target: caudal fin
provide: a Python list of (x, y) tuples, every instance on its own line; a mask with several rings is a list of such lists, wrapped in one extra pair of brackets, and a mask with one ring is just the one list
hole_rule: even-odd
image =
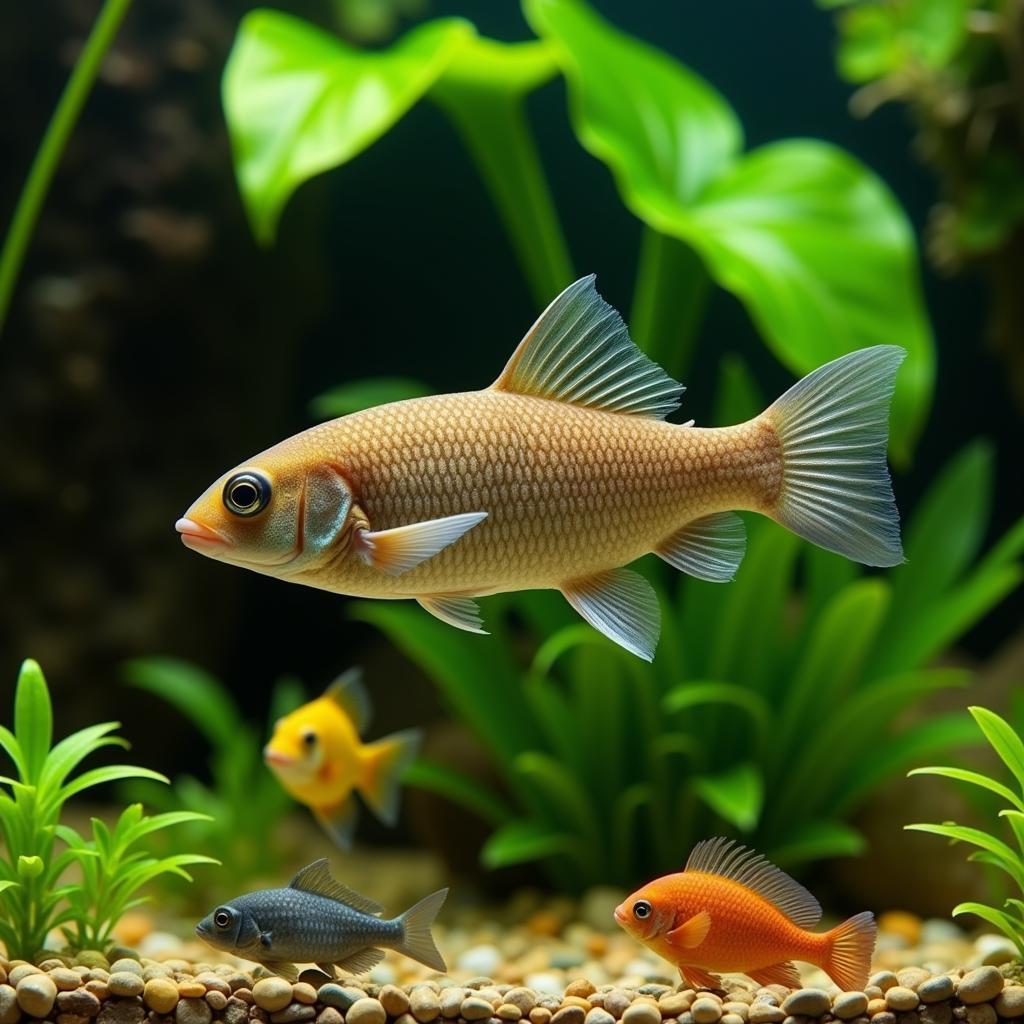
[(845, 991), (858, 991), (863, 989), (868, 981), (878, 928), (871, 912), (863, 912), (838, 925), (825, 935), (828, 945), (828, 952), (824, 961), (820, 965), (838, 986)]
[(421, 963), (439, 972), (447, 972), (446, 963), (437, 948), (430, 930), (438, 913), (446, 898), (449, 890), (445, 888), (427, 896), (401, 915), (399, 919), (403, 926), (403, 939), (393, 947), (396, 951)]
[(419, 730), (406, 730), (367, 745), (363, 748), (363, 770), (358, 789), (379, 819), (387, 825), (395, 825), (398, 816), (401, 775), (405, 768), (415, 759), (422, 741), (422, 735)]
[(899, 522), (886, 462), (889, 408), (897, 369), (907, 353), (897, 346), (877, 346), (852, 352), (817, 369), (794, 385), (763, 414), (774, 428), (782, 447), (783, 478), (773, 517), (789, 529), (820, 546), (867, 565), (892, 566), (903, 561)]

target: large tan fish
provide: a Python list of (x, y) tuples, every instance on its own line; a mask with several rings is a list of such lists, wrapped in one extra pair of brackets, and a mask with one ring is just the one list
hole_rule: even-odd
[(735, 509), (760, 512), (823, 547), (869, 565), (890, 566), (902, 560), (899, 524), (886, 465), (888, 409), (903, 349), (888, 345), (854, 351), (810, 373), (758, 417), (739, 425), (709, 429), (663, 422), (685, 390), (635, 347), (619, 314), (597, 295), (593, 275), (573, 283), (553, 301), (532, 327), (495, 383), (485, 390), (400, 401), (346, 416), (291, 437), (225, 474), (206, 490), (175, 525), (186, 546), (214, 558), (324, 590), (371, 598), (416, 599), (428, 612), (457, 627), (482, 633), (474, 597), (538, 587), (559, 589), (586, 621), (629, 651), (650, 661), (660, 633), (659, 605), (648, 582), (625, 565), (651, 551), (682, 571), (714, 582), (731, 580), (745, 552), (745, 532)]

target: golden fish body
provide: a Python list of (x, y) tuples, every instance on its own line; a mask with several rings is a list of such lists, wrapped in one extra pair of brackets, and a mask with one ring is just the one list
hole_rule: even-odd
[(305, 583), (344, 594), (392, 598), (451, 593), (481, 595), (513, 590), (561, 587), (565, 582), (628, 563), (656, 548), (683, 524), (712, 512), (730, 509), (771, 510), (781, 479), (779, 444), (769, 423), (758, 421), (724, 429), (700, 429), (579, 407), (548, 399), (490, 390), (409, 400), (361, 412), (313, 428), (273, 448), (287, 460), (315, 464), (325, 460), (339, 465), (369, 523), (378, 530), (485, 509), (488, 517), (452, 545), (399, 576), (385, 575), (361, 558), (334, 558), (295, 577)]
[(557, 587), (586, 621), (631, 652), (651, 660), (661, 627), (657, 600), (647, 580), (624, 566), (649, 551), (697, 578), (722, 582), (732, 578), (745, 552), (744, 527), (733, 510), (750, 510), (771, 516), (810, 541), (868, 564), (891, 565), (902, 560), (898, 520), (885, 461), (889, 401), (903, 351), (888, 345), (856, 351), (812, 372), (759, 416), (741, 425), (711, 429), (665, 423), (684, 390), (634, 346), (619, 315), (597, 295), (592, 277), (577, 281), (556, 298), (524, 338), (497, 381), (486, 390), (392, 403), (322, 424), (278, 444), (216, 480), (176, 524), (186, 545), (214, 558), (326, 590), (372, 598), (413, 598), (435, 616), (459, 628), (482, 633), (474, 598), (503, 591)]

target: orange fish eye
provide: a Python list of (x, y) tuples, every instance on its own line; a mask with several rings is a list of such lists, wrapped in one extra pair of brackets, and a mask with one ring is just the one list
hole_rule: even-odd
[(632, 909), (633, 915), (639, 920), (645, 920), (651, 915), (653, 907), (649, 901), (640, 899), (635, 902)]

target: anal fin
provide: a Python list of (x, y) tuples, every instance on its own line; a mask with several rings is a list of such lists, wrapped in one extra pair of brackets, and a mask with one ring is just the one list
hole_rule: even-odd
[(298, 978), (298, 970), (294, 963), (279, 961), (264, 961), (262, 965), (267, 971), (280, 977), (289, 982), (294, 984)]
[(726, 582), (733, 579), (746, 550), (746, 534), (742, 519), (735, 512), (722, 512), (708, 515), (690, 522), (660, 544), (656, 550), (657, 554), (676, 569), (695, 577), (712, 582)]
[(460, 514), (412, 524), (381, 531), (360, 530), (355, 542), (364, 559), (372, 566), (391, 575), (401, 575), (455, 542), (487, 517), (487, 513), (482, 511)]
[(316, 965), (319, 970), (329, 977), (333, 981), (337, 976), (337, 972), (334, 964), (327, 962), (318, 962)]
[(347, 973), (357, 975), (367, 973), (383, 960), (385, 956), (384, 950), (370, 947), (352, 954), (344, 959), (337, 962), (337, 967)]
[(721, 981), (717, 976), (697, 967), (683, 964), (678, 967), (680, 974), (685, 982), (696, 991), (705, 990), (716, 992), (723, 992)]
[(752, 980), (763, 986), (776, 984), (795, 989), (802, 988), (802, 982), (796, 967), (792, 961), (786, 961), (755, 970), (745, 972)]
[(416, 599), (424, 609), (442, 621), (459, 629), (478, 634), (487, 635), (487, 631), (482, 628), (482, 621), (476, 601), (468, 596), (442, 595), (421, 596)]
[(660, 609), (654, 590), (646, 579), (634, 571), (624, 568), (617, 568), (565, 583), (561, 588), (563, 594), (572, 606), (587, 622), (614, 642), (646, 661), (652, 661), (660, 633)]

